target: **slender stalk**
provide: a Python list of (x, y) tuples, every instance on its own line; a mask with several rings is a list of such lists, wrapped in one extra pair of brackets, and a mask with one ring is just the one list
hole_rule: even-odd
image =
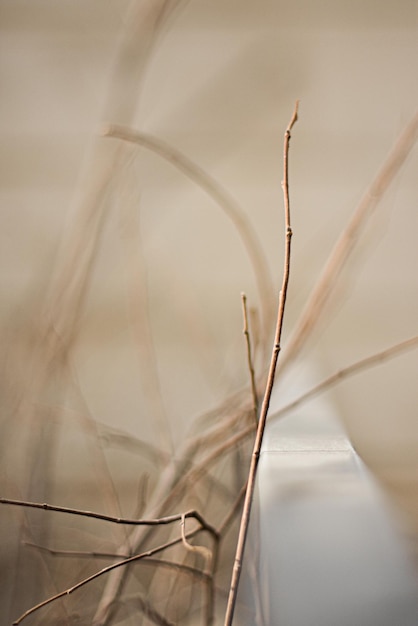
[(296, 358), (317, 326), (333, 291), (338, 282), (338, 277), (345, 266), (350, 255), (361, 235), (363, 229), (382, 198), (405, 162), (418, 137), (418, 111), (399, 137), (376, 176), (362, 197), (349, 222), (335, 245), (319, 279), (308, 300), (299, 321), (288, 342), (279, 366), (280, 371), (288, 367)]
[(262, 444), (278, 358), (281, 349), (280, 345), (290, 270), (290, 261), (292, 232), (290, 222), (290, 211), (288, 177), (288, 154), (292, 128), (297, 120), (298, 108), (298, 102), (296, 102), (293, 114), (284, 136), (284, 176), (282, 184), (284, 197), (285, 223), (286, 233), (284, 267), (282, 287), (280, 293), (276, 329), (273, 350), (269, 370), (266, 388), (261, 409), (255, 441), (252, 455), (244, 504), (237, 546), (224, 625), (231, 626), (234, 614), (245, 544), (248, 531), (258, 463)]
[[(121, 567), (125, 567), (129, 564), (144, 559), (149, 556), (153, 555), (182, 542), (184, 540), (180, 537), (163, 544), (138, 555), (133, 556), (110, 565), (104, 568), (69, 588), (51, 597), (32, 607), (20, 616), (18, 619), (13, 622), (13, 626), (17, 626), (19, 624), (30, 615), (47, 605), (61, 598), (69, 595), (99, 577), (111, 571)], [(202, 528), (198, 528), (186, 534), (186, 538), (188, 539), (202, 531)]]
[(336, 372), (308, 390), (294, 400), (279, 409), (269, 417), (269, 420), (277, 419), (297, 407), (319, 394), (327, 390), (336, 384), (361, 372), (372, 368), (382, 363), (398, 356), (404, 352), (418, 347), (418, 335), (396, 344), (384, 350), (369, 356), (350, 365)]
[[(112, 552), (107, 553), (105, 552), (85, 551), (65, 550), (55, 549), (29, 542), (23, 542), (23, 545), (48, 554), (54, 557), (64, 558), (99, 559), (103, 559), (107, 560), (112, 559), (130, 558), (129, 555), (123, 555)], [(154, 567), (164, 567), (168, 569), (173, 569), (188, 576), (206, 581), (212, 577), (199, 569), (180, 563), (163, 559), (144, 558), (142, 565)]]
[(248, 323), (247, 300), (246, 294), (242, 292), (241, 296), (243, 315), (243, 333), (245, 337), (246, 342), (247, 358), (248, 368), (250, 376), (253, 405), (254, 419), (257, 426), (258, 418), (258, 397), (256, 384), (255, 379), (255, 373), (253, 364), (252, 353), (251, 340), (250, 336)]
[(158, 138), (122, 125), (111, 124), (103, 129), (103, 136), (108, 137), (135, 144), (158, 155), (180, 171), (202, 189), (223, 211), (233, 224), (246, 250), (252, 265), (259, 295), (263, 321), (263, 337), (267, 336), (269, 326), (273, 317), (272, 302), (272, 283), (267, 262), (263, 250), (244, 213), (234, 199), (215, 179), (179, 150)]
[(187, 518), (193, 518), (198, 521), (202, 529), (207, 531), (217, 539), (217, 534), (216, 530), (206, 522), (198, 512), (194, 510), (183, 513), (152, 519), (139, 519), (121, 518), (84, 510), (52, 505), (45, 503), (39, 503), (9, 499), (0, 497), (0, 504), (5, 504), (45, 510), (93, 518), (119, 524), (141, 526), (154, 526), (171, 524), (178, 521), (181, 521)]
[[(211, 552), (204, 546), (196, 546), (189, 543), (186, 537), (186, 527), (185, 521), (187, 516), (183, 514), (181, 517), (181, 530), (182, 542), (186, 550), (192, 553), (196, 554), (200, 554), (205, 560), (208, 565), (211, 560)], [(207, 569), (207, 565), (205, 569)]]

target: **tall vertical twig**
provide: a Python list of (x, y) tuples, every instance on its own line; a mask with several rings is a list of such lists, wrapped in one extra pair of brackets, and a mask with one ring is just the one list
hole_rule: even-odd
[(290, 260), (292, 232), (290, 222), (290, 211), (288, 177), (288, 159), (291, 131), (298, 117), (298, 101), (297, 101), (290, 121), (284, 136), (284, 174), (282, 184), (284, 199), (285, 225), (285, 249), (283, 279), (280, 294), (274, 343), (265, 392), (261, 409), (248, 477), (248, 480), (234, 563), (229, 595), (225, 617), (224, 626), (231, 626), (234, 614), (245, 544), (248, 531), (256, 477), (259, 458), (262, 444), (278, 358), (281, 349), (280, 345), (290, 270)]

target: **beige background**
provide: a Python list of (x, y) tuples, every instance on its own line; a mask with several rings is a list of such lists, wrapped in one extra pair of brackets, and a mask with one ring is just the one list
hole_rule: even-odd
[[(381, 163), (417, 107), (418, 10), (416, 0), (294, 2), (213, 0), (183, 2), (163, 29), (143, 76), (139, 99), (128, 91), (138, 83), (129, 75), (112, 78), (115, 58), (129, 23), (126, 1), (2, 0), (0, 4), (1, 243), (0, 256), (1, 325), (4, 360), (4, 488), (24, 478), (25, 442), (13, 413), (34, 378), (29, 361), (43, 322), (53, 308), (47, 295), (58, 259), (65, 257), (65, 245), (89, 182), (88, 172), (97, 144), (94, 135), (105, 122), (127, 122), (174, 145), (219, 182), (241, 205), (264, 249), (275, 286), (281, 281), (283, 238), (281, 189), (282, 137), (297, 97), (302, 102), (291, 145), (291, 193), (294, 237), (291, 282), (285, 329), (285, 341), (294, 325), (334, 243)], [(154, 440), (156, 431), (147, 417), (153, 384), (137, 356), (145, 337), (132, 332), (132, 285), (146, 275), (129, 270), (145, 256), (151, 326), (156, 345), (163, 409), (169, 417), (175, 442), (179, 441), (195, 416), (247, 381), (241, 326), (240, 291), (246, 291), (252, 304), (258, 306), (253, 274), (242, 244), (225, 216), (199, 188), (158, 157), (132, 147), (125, 150), (125, 164), (106, 201), (109, 205), (71, 349), (72, 364), (90, 413), (102, 422)], [(338, 286), (334, 304), (283, 384), (285, 397), (298, 393), (306, 368), (313, 383), (349, 363), (417, 334), (417, 152), (416, 148), (370, 222)], [(417, 354), (412, 352), (336, 388), (329, 397), (361, 456), (391, 486), (413, 528), (417, 529), (418, 427), (416, 412)], [(57, 480), (85, 471), (81, 454), (68, 444), (80, 436), (69, 428), (56, 471)], [(24, 402), (63, 406), (66, 411), (76, 410), (72, 391), (62, 391), (59, 380), (42, 399), (30, 397)], [(118, 470), (129, 481), (129, 467)]]

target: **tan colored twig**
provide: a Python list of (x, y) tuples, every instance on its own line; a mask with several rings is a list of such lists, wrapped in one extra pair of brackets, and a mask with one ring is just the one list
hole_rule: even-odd
[[(158, 360), (151, 325), (150, 301), (148, 283), (148, 270), (141, 239), (140, 221), (137, 215), (139, 199), (132, 203), (132, 197), (124, 185), (119, 195), (119, 209), (120, 235), (122, 240), (126, 274), (128, 285), (128, 307), (131, 329), (136, 340), (140, 375), (139, 379), (147, 406), (147, 411), (152, 419), (157, 440), (160, 440), (164, 452), (174, 457), (174, 446), (172, 429), (166, 409), (164, 404), (158, 367)], [(165, 454), (161, 454), (160, 463), (164, 463)]]
[[(25, 618), (51, 603), (61, 598), (69, 595), (99, 577), (121, 567), (125, 567), (130, 564), (158, 553), (173, 546), (183, 542), (182, 536), (180, 537), (160, 545), (147, 551), (112, 564), (104, 568), (90, 576), (84, 579), (75, 585), (55, 595), (32, 607), (24, 613), (16, 620), (13, 622), (13, 626), (16, 626), (22, 622)], [(191, 531), (186, 534), (186, 540), (191, 538), (204, 529), (198, 528)]]
[(293, 126), (297, 120), (298, 112), (298, 102), (296, 102), (293, 114), (285, 133), (284, 140), (284, 175), (282, 185), (284, 197), (285, 223), (285, 249), (284, 268), (282, 286), (280, 293), (276, 329), (274, 342), (266, 388), (264, 396), (252, 455), (242, 516), (236, 552), (224, 624), (227, 626), (231, 626), (234, 613), (245, 545), (249, 524), (257, 470), (267, 417), (274, 381), (277, 362), (281, 347), (281, 339), (290, 269), (291, 240), (292, 234), (290, 219), (290, 211), (288, 177), (288, 161), (289, 145)]
[(181, 518), (181, 531), (182, 541), (184, 546), (188, 551), (196, 554), (200, 554), (205, 559), (206, 565), (205, 571), (207, 570), (212, 558), (211, 552), (204, 546), (196, 546), (191, 544), (187, 541), (186, 534), (185, 525), (186, 515), (182, 513)]
[[(94, 559), (129, 559), (129, 555), (125, 555), (112, 552), (84, 551), (55, 549), (28, 541), (24, 541), (23, 545), (36, 550), (40, 552), (44, 552), (54, 557), (69, 558)], [(191, 577), (201, 579), (205, 581), (211, 577), (199, 569), (180, 563), (163, 559), (143, 558), (143, 565), (147, 565), (157, 567), (165, 567), (168, 569), (174, 569)]]
[(255, 375), (252, 356), (251, 340), (250, 335), (248, 323), (247, 298), (245, 293), (241, 293), (242, 308), (243, 314), (243, 333), (245, 337), (247, 354), (247, 360), (250, 377), (252, 395), (254, 416), (256, 426), (258, 422), (258, 397), (255, 379)]
[(263, 317), (263, 335), (265, 338), (272, 319), (272, 296), (273, 290), (268, 265), (262, 248), (249, 222), (237, 203), (217, 181), (204, 170), (178, 150), (160, 139), (125, 126), (111, 124), (103, 129), (103, 137), (110, 137), (135, 144), (153, 152), (174, 166), (208, 194), (223, 211), (232, 222), (236, 229), (246, 250), (254, 271)]
[[(212, 625), (213, 617), (215, 592), (214, 585), (214, 561), (217, 547), (215, 543), (214, 552), (210, 559), (212, 564), (211, 571), (207, 572), (185, 564), (160, 558), (156, 559), (147, 557), (142, 560), (142, 566), (149, 566), (155, 568), (162, 568), (175, 571), (182, 575), (201, 582), (205, 585), (206, 593), (206, 604), (204, 608), (206, 615), (206, 626)], [(61, 550), (53, 549), (30, 542), (24, 542), (24, 545), (37, 550), (54, 556), (68, 558), (105, 559), (128, 559), (130, 555), (125, 555), (113, 553), (86, 551)], [(182, 536), (182, 542), (187, 541), (186, 535)]]
[(334, 248), (317, 283), (310, 296), (298, 323), (289, 340), (277, 371), (281, 371), (295, 359), (318, 324), (322, 314), (331, 294), (338, 283), (338, 278), (361, 234), (363, 228), (404, 163), (415, 143), (418, 135), (418, 111), (398, 139), (373, 181), (363, 196), (346, 228), (341, 235)]
[(207, 531), (216, 538), (218, 534), (216, 530), (204, 520), (204, 519), (198, 512), (194, 510), (155, 519), (133, 519), (116, 517), (85, 510), (71, 508), (52, 505), (45, 503), (38, 503), (11, 499), (0, 497), (0, 504), (4, 504), (29, 508), (33, 508), (87, 517), (118, 524), (140, 526), (155, 526), (171, 524), (178, 521), (189, 518), (193, 518), (200, 524), (201, 528)]
[(269, 416), (269, 421), (276, 419), (290, 412), (290, 411), (303, 404), (312, 398), (327, 390), (336, 384), (361, 372), (372, 368), (400, 355), (404, 352), (418, 347), (418, 335), (394, 345), (384, 350), (356, 362), (338, 371), (325, 379), (305, 392), (293, 401), (279, 409)]

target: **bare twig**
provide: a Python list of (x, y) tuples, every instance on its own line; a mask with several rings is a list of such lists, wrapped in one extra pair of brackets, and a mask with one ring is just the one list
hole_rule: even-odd
[(148, 459), (153, 465), (158, 464), (162, 459), (164, 466), (168, 462), (170, 458), (169, 454), (157, 447), (149, 443), (144, 441), (133, 435), (122, 430), (111, 427), (96, 420), (98, 437), (103, 446), (109, 448), (122, 449), (126, 452), (137, 454)]
[(394, 345), (378, 353), (372, 355), (354, 363), (338, 371), (311, 388), (294, 400), (276, 411), (270, 415), (269, 420), (277, 419), (288, 413), (295, 408), (301, 405), (317, 395), (327, 390), (338, 383), (363, 371), (368, 370), (382, 363), (398, 356), (408, 350), (418, 347), (418, 335)]
[(219, 537), (223, 537), (228, 530), (234, 519), (238, 514), (240, 510), (242, 504), (244, 500), (246, 489), (246, 484), (244, 484), (232, 506), (218, 528)]
[(253, 406), (255, 424), (257, 425), (258, 419), (258, 397), (255, 379), (255, 375), (252, 357), (251, 341), (248, 324), (247, 299), (245, 293), (241, 293), (242, 306), (243, 314), (243, 333), (245, 337), (246, 342), (247, 356), (247, 360), (250, 376)]
[(336, 244), (326, 264), (322, 274), (310, 296), (299, 321), (287, 345), (279, 366), (278, 371), (282, 371), (286, 367), (295, 359), (318, 323), (333, 289), (338, 283), (337, 279), (350, 255), (367, 221), (404, 163), (415, 143), (418, 135), (418, 114), (417, 112), (397, 141), (371, 184), (363, 196), (351, 219)]
[(37, 503), (11, 499), (0, 497), (0, 504), (5, 504), (30, 508), (34, 508), (63, 513), (87, 517), (124, 525), (145, 526), (155, 526), (171, 524), (178, 521), (188, 518), (193, 518), (198, 521), (202, 529), (207, 531), (216, 538), (218, 534), (216, 530), (204, 520), (204, 519), (196, 510), (187, 511), (186, 513), (176, 514), (156, 519), (133, 519), (116, 517), (89, 511), (52, 505), (45, 503)]
[[(127, 559), (131, 556), (110, 552), (85, 551), (69, 550), (63, 550), (55, 549), (26, 541), (22, 544), (41, 552), (44, 552), (54, 557), (67, 558), (94, 559)], [(210, 576), (199, 569), (180, 563), (163, 559), (144, 558), (142, 565), (147, 565), (157, 567), (164, 567), (168, 569), (173, 569), (190, 576), (206, 581)]]
[[(47, 605), (63, 597), (70, 595), (75, 591), (99, 577), (118, 568), (123, 567), (135, 562), (146, 558), (162, 551), (180, 543), (184, 540), (180, 537), (165, 543), (147, 551), (112, 564), (104, 568), (90, 576), (84, 579), (75, 585), (53, 596), (31, 608), (21, 615), (18, 619), (13, 622), (13, 626), (16, 626), (22, 622), (25, 618)], [(202, 531), (202, 527), (191, 531), (186, 534), (187, 540)]]
[(272, 283), (267, 262), (262, 248), (245, 215), (235, 201), (219, 183), (190, 159), (167, 143), (153, 136), (137, 131), (125, 126), (111, 125), (103, 129), (103, 136), (116, 138), (126, 142), (134, 143), (157, 154), (186, 175), (191, 180), (207, 193), (224, 212), (233, 223), (245, 247), (253, 268), (259, 294), (261, 308), (263, 312), (263, 335), (266, 336), (272, 317), (271, 297), (272, 291)]
[(196, 554), (200, 554), (205, 559), (206, 565), (206, 570), (207, 570), (212, 558), (211, 552), (204, 546), (197, 546), (190, 544), (187, 540), (186, 535), (185, 524), (186, 516), (182, 514), (181, 519), (181, 531), (182, 541), (184, 546), (188, 551)]
[(290, 268), (290, 257), (292, 232), (290, 222), (290, 212), (288, 182), (288, 154), (292, 128), (297, 120), (298, 108), (298, 102), (296, 102), (293, 114), (285, 133), (284, 140), (284, 176), (282, 184), (284, 197), (285, 221), (286, 234), (284, 267), (282, 287), (280, 293), (275, 338), (265, 393), (262, 405), (250, 467), (244, 504), (236, 552), (228, 601), (225, 618), (224, 626), (231, 626), (233, 618), (246, 540), (248, 530), (258, 464), (274, 380), (277, 362), (281, 347), (280, 345)]

